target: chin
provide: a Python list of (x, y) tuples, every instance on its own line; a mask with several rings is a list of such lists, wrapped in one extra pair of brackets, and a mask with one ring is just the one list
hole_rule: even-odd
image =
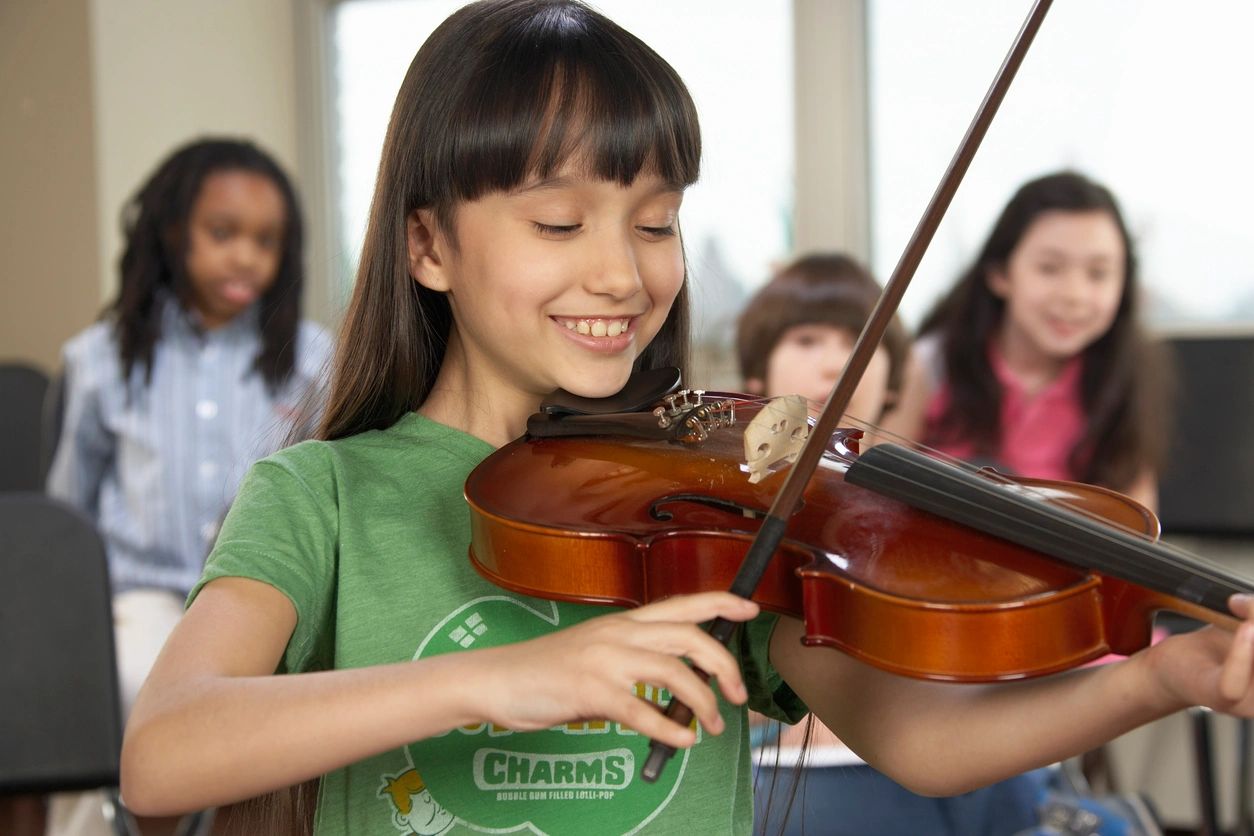
[(586, 398), (605, 398), (616, 394), (625, 387), (632, 373), (632, 369), (628, 367), (622, 371), (608, 369), (571, 376), (565, 380), (559, 381), (559, 386), (571, 394)]

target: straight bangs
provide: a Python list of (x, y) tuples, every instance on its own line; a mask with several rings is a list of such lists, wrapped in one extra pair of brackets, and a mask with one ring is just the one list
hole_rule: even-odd
[[(493, 33), (492, 43), (476, 44), (471, 50), (496, 58), (470, 68), (460, 105), (449, 114), (447, 157), (427, 185), (435, 191), (426, 202), (442, 216), (456, 203), (551, 177), (573, 161), (585, 176), (629, 185), (646, 169), (677, 189), (687, 187), (698, 179), (701, 141), (696, 111), (688, 91), (674, 70), (643, 42), (605, 18), (579, 5), (555, 3), (534, 14), (516, 15)], [(500, 10), (509, 19), (510, 3)]]

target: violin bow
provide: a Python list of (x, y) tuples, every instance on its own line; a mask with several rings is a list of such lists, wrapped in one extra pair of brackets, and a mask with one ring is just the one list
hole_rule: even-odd
[[(1053, 0), (1036, 0), (914, 231), (878, 301), (857, 340), (844, 369), (754, 539), (729, 590), (743, 598), (751, 598), (785, 534), (788, 521), (798, 507), (800, 499), (823, 454), (827, 439), (832, 435), (895, 312), (915, 272), (1048, 11)], [(654, 783), (676, 748), (653, 740), (641, 773), (643, 781)], [(691, 724), (693, 711), (678, 699), (671, 699), (664, 714), (681, 725)], [(709, 634), (727, 646), (738, 623), (720, 617), (711, 624)], [(696, 669), (705, 681), (709, 676)]]

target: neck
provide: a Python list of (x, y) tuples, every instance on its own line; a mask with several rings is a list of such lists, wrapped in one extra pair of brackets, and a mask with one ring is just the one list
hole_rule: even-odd
[(1042, 352), (1020, 333), (1003, 324), (994, 339), (996, 350), (1005, 364), (1024, 387), (1028, 394), (1035, 394), (1057, 378), (1069, 362), (1067, 358), (1058, 358)]
[(486, 365), (469, 363), (464, 346), (454, 327), (450, 332), (446, 354), (433, 388), (418, 412), (429, 419), (463, 431), (499, 448), (524, 434), (528, 417), (537, 411), (543, 396), (524, 392), (501, 381), (492, 380), (475, 370)]

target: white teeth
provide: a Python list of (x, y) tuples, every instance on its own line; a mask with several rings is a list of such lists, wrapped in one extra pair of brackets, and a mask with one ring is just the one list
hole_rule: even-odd
[(566, 328), (579, 334), (597, 337), (615, 337), (627, 333), (630, 323), (630, 319), (616, 320), (594, 319), (561, 319), (560, 321)]

